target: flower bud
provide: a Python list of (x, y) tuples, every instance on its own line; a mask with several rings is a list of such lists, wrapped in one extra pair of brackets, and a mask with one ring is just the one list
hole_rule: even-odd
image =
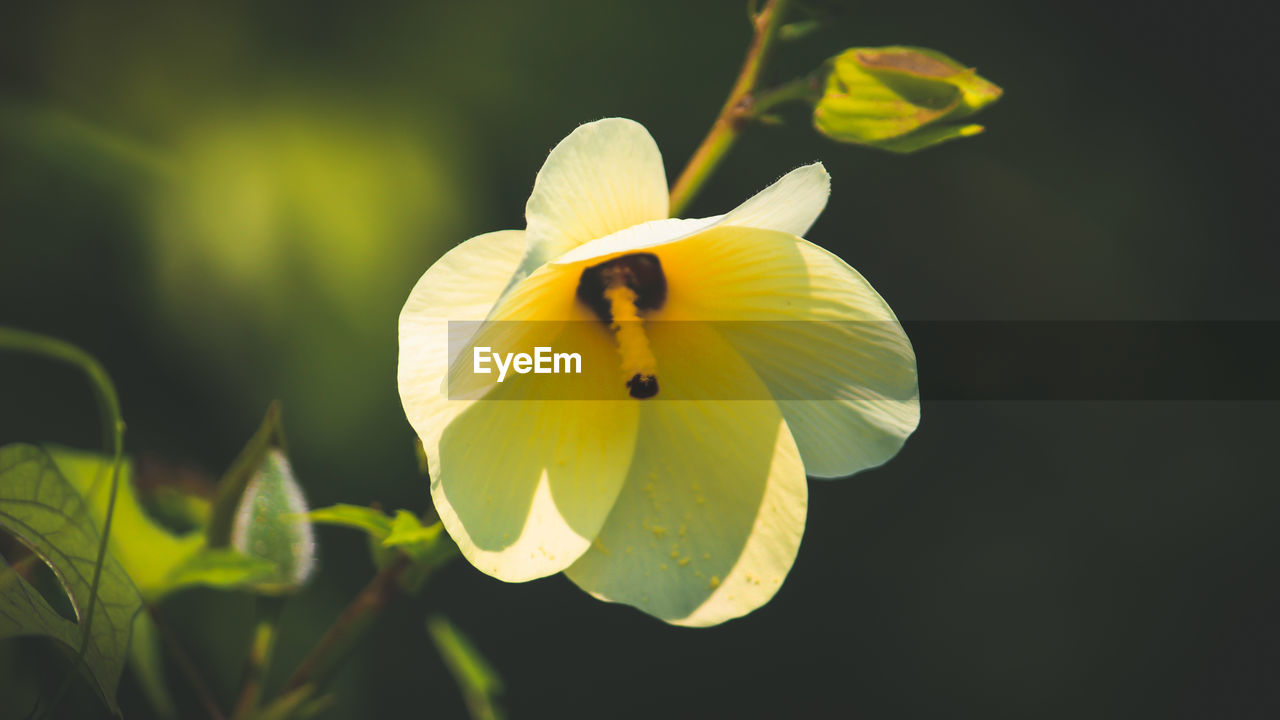
[(272, 447), (268, 450), (258, 470), (247, 484), (235, 514), (231, 538), (231, 545), (241, 553), (271, 561), (276, 567), (275, 575), (257, 584), (257, 591), (267, 594), (279, 594), (294, 591), (307, 581), (315, 567), (315, 543), (310, 521), (307, 517), (308, 507), (288, 460), (280, 449)]
[(813, 122), (819, 132), (837, 141), (871, 146), (895, 152), (908, 153), (955, 138), (982, 133), (983, 126), (958, 122), (997, 100), (1003, 92), (1000, 88), (945, 55), (929, 49), (901, 46), (848, 49), (830, 61), (823, 95), (814, 108)]

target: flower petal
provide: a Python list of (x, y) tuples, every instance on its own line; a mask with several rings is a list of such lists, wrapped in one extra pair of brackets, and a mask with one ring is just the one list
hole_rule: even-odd
[(550, 265), (567, 265), (588, 260), (596, 260), (607, 256), (635, 252), (661, 246), (685, 238), (716, 225), (721, 216), (711, 218), (697, 219), (669, 219), (654, 221), (631, 227), (602, 238), (583, 244), (549, 261)]
[(521, 269), (527, 274), (540, 265), (584, 243), (639, 224), (668, 217), (668, 192), (662, 159), (656, 144), (645, 128), (636, 122), (621, 118), (608, 118), (580, 126), (553, 149), (538, 174), (526, 208), (528, 255)]
[[(743, 615), (766, 603), (776, 592), (793, 564), (803, 531), (807, 504), (807, 488), (797, 449), (774, 401), (681, 400), (677, 398), (707, 396), (710, 385), (718, 398), (757, 386), (759, 398), (765, 393), (753, 371), (709, 325), (682, 323), (650, 326), (661, 391), (657, 399), (640, 402), (639, 434), (625, 487), (591, 549), (566, 571), (567, 576), (589, 593), (604, 600), (629, 604), (670, 623), (706, 627)], [(692, 342), (698, 349), (696, 355), (687, 351)]]
[(910, 342), (891, 309), (865, 279), (835, 255), (791, 234), (764, 230), (721, 227), (664, 247), (659, 255), (666, 273), (670, 299), (659, 318), (665, 320), (730, 321), (716, 324), (725, 338), (755, 370), (778, 402), (799, 448), (808, 475), (837, 478), (880, 465), (895, 455), (918, 424), (920, 414), (915, 357)]
[[(434, 398), (435, 411), (420, 432), (429, 461), (432, 499), (444, 525), (466, 558), (480, 570), (505, 581), (520, 582), (560, 572), (585, 552), (611, 510), (624, 479), (636, 436), (637, 410), (635, 401), (627, 397), (615, 363), (580, 363), (581, 374), (524, 375), (498, 383), (492, 373), (479, 393), (449, 386), (449, 395)], [(577, 350), (592, 358), (616, 358), (611, 334), (574, 295), (578, 276), (559, 268), (543, 268), (518, 284), (490, 314), (493, 321), (478, 325), (471, 340), (449, 338), (440, 345), (492, 344), (498, 352), (529, 351), (540, 346)], [(614, 389), (614, 400), (555, 400), (574, 396), (573, 387), (583, 385)], [(502, 284), (484, 279), (486, 297), (497, 296)], [(479, 303), (461, 319), (484, 319)], [(435, 357), (442, 365), (449, 361), (443, 349)], [(471, 350), (462, 349), (460, 360), (470, 358)], [(513, 262), (508, 254), (503, 265), (509, 270)], [(423, 283), (437, 281), (430, 271)]]
[(613, 234), (592, 240), (556, 257), (547, 258), (546, 262), (562, 265), (654, 248), (681, 240), (714, 227), (727, 226), (749, 227), (803, 235), (825, 207), (830, 187), (829, 175), (821, 163), (814, 163), (792, 171), (727, 214), (698, 219), (669, 219), (624, 229)]
[[(449, 362), (449, 321), (483, 321), (516, 269), (525, 250), (525, 231), (507, 230), (473, 237), (450, 250), (427, 270), (412, 290), (399, 317), (399, 342), (398, 385), (403, 407), (410, 423), (428, 448), (437, 440), (445, 425), (460, 409), (446, 401), (443, 384)], [(438, 472), (438, 454), (428, 453), (433, 478)]]
[(721, 218), (718, 224), (774, 230), (801, 236), (807, 232), (825, 207), (830, 193), (830, 177), (821, 162), (815, 162), (792, 171)]
[[(469, 561), (479, 569), (502, 580), (518, 582), (545, 576), (564, 570), (586, 551), (611, 511), (624, 479), (636, 438), (637, 402), (628, 399), (612, 401), (532, 401), (521, 395), (534, 387), (529, 384), (503, 383), (481, 400), (472, 403), (445, 428), (438, 445), (440, 473), (432, 479), (432, 497), (443, 523)], [(619, 386), (615, 367), (597, 369), (603, 376), (593, 380)], [(552, 347), (584, 342), (583, 338), (572, 338)], [(570, 331), (584, 327), (580, 324), (571, 324)]]

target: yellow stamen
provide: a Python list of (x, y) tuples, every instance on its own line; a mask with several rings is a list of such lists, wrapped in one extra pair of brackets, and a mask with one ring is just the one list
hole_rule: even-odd
[(614, 332), (621, 359), (621, 367), (632, 397), (641, 398), (650, 397), (657, 393), (656, 371), (656, 361), (653, 355), (636, 306), (637, 293), (621, 280), (618, 274), (608, 278), (608, 284), (604, 291), (604, 297), (609, 302), (612, 321), (610, 327)]

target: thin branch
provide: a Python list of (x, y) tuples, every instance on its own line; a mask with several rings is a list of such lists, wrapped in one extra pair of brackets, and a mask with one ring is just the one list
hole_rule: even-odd
[(816, 73), (797, 78), (776, 87), (755, 92), (749, 115), (753, 119), (759, 118), (764, 114), (780, 105), (792, 102), (816, 103), (822, 96), (821, 74)]
[(741, 133), (752, 113), (752, 96), (775, 40), (789, 0), (770, 0), (752, 19), (754, 35), (738, 77), (710, 131), (693, 154), (672, 188), (670, 196), (670, 214), (674, 217), (680, 214), (697, 193)]
[[(118, 493), (125, 427), (115, 387), (103, 366), (92, 356), (74, 345), (51, 337), (7, 327), (0, 327), (0, 348), (25, 352), (64, 362), (77, 367), (88, 376), (98, 400), (105, 446), (113, 456), (112, 471), (105, 515), (103, 520), (83, 625), (81, 642), (76, 655), (76, 665), (83, 663), (91, 642), (102, 572), (105, 562)], [(55, 706), (66, 692), (76, 672), (74, 667), (64, 679), (52, 702)]]
[(257, 618), (246, 664), (240, 693), (233, 710), (232, 720), (245, 720), (253, 715), (258, 708), (266, 675), (274, 651), (279, 617), (283, 606), (283, 599), (276, 597), (258, 597), (255, 601), (255, 614)]
[(321, 679), (343, 659), (361, 636), (365, 633), (375, 617), (399, 592), (398, 581), (410, 564), (409, 559), (402, 555), (391, 565), (377, 573), (368, 584), (352, 601), (330, 627), (312, 650), (301, 662), (281, 689), (280, 694), (285, 695), (303, 686)]

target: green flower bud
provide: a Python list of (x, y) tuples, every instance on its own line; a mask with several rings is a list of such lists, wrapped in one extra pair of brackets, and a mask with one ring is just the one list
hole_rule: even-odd
[(814, 108), (813, 122), (819, 132), (837, 141), (866, 145), (896, 152), (909, 153), (955, 138), (975, 135), (983, 131), (982, 125), (955, 122), (996, 101), (1003, 94), (1000, 88), (943, 54), (929, 49), (901, 46), (848, 49), (830, 61), (823, 95)]
[(231, 536), (231, 545), (241, 553), (270, 561), (276, 568), (275, 576), (256, 584), (257, 591), (268, 594), (280, 594), (297, 589), (310, 577), (315, 565), (315, 543), (307, 505), (287, 458), (281, 450), (273, 447), (268, 450), (259, 469), (248, 482), (235, 513)]

